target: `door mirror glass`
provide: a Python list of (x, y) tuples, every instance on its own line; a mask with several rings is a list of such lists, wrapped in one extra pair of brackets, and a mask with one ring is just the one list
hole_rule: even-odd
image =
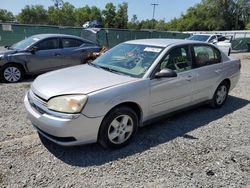
[(166, 68), (162, 69), (159, 73), (158, 71), (155, 75), (155, 78), (161, 78), (165, 77), (168, 78), (173, 77), (177, 77), (177, 73), (173, 70)]
[(217, 39), (213, 39), (212, 42), (212, 44), (216, 44), (218, 42)]
[(37, 51), (38, 51), (38, 47), (36, 46), (33, 46), (27, 50), (33, 54)]

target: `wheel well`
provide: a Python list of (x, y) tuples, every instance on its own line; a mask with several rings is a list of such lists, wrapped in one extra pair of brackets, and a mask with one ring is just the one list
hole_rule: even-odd
[(228, 87), (229, 90), (231, 86), (231, 83), (229, 79), (227, 79), (229, 78), (225, 79), (220, 83), (226, 83), (226, 84)]
[[(138, 118), (139, 124), (140, 126), (141, 119), (143, 114), (142, 113), (141, 107), (136, 103), (134, 102), (124, 102), (122, 103), (121, 103), (115, 106), (111, 109), (109, 110), (105, 116), (108, 114), (114, 109), (121, 106), (125, 106), (131, 108), (136, 114)], [(96, 139), (99, 139), (100, 133), (100, 126), (98, 132), (98, 138)]]
[(137, 103), (133, 102), (125, 102), (120, 104), (119, 104), (112, 108), (109, 112), (115, 108), (119, 107), (120, 106), (126, 106), (132, 109), (133, 111), (134, 109), (134, 111), (137, 115), (139, 121), (139, 123), (142, 117), (142, 112), (141, 108)]
[(26, 70), (22, 64), (13, 62), (10, 62), (5, 64), (6, 65), (15, 65), (21, 68), (24, 74), (26, 74)]
[(131, 108), (136, 114), (138, 118), (140, 124), (140, 122), (143, 114), (142, 113), (141, 107), (136, 103), (134, 102), (124, 102), (122, 103), (121, 103), (115, 106), (111, 109), (108, 111), (106, 115), (112, 111), (114, 109), (121, 106), (125, 106)]

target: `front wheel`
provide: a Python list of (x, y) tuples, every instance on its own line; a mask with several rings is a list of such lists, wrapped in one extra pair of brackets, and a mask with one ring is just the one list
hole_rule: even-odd
[(0, 72), (0, 77), (3, 82), (8, 83), (14, 83), (18, 82), (22, 80), (24, 76), (24, 72), (22, 68), (19, 66), (15, 64), (8, 64), (4, 66), (3, 66)]
[(212, 100), (211, 105), (214, 108), (219, 108), (225, 103), (228, 96), (229, 88), (229, 84), (226, 82), (222, 82), (218, 87), (215, 92)]
[(121, 106), (116, 108), (107, 114), (104, 119), (101, 125), (99, 133), (99, 143), (106, 148), (120, 148), (128, 144), (130, 141), (134, 136), (137, 130), (138, 126), (138, 118), (136, 114), (132, 109), (125, 106)]

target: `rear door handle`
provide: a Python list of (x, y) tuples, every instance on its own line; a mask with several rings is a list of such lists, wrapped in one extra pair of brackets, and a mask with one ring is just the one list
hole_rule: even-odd
[(222, 72), (222, 70), (221, 69), (217, 69), (216, 71), (215, 69), (215, 73), (219, 73), (218, 74)]
[(188, 81), (192, 81), (193, 77), (192, 75), (188, 75), (185, 79)]
[(55, 56), (61, 56), (61, 54), (59, 53), (55, 53)]

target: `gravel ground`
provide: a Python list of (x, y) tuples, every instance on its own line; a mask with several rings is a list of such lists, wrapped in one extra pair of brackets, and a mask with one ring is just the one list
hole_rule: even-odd
[(114, 151), (105, 150), (97, 144), (65, 148), (39, 138), (26, 117), (23, 102), (23, 98), (30, 85), (32, 79), (16, 84), (0, 84), (0, 187), (128, 187), (245, 187), (250, 187), (250, 86), (249, 82), (250, 76), (250, 53), (231, 55), (242, 59), (242, 73), (240, 81), (235, 89), (231, 92), (227, 102), (223, 108), (214, 110), (205, 106), (190, 110), (139, 129), (137, 136), (130, 145), (122, 149)]

